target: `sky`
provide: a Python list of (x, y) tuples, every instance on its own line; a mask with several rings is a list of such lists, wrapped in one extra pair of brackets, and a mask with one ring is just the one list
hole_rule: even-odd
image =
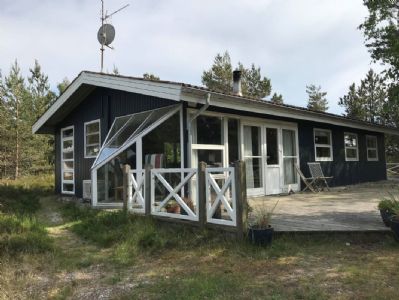
[[(116, 29), (116, 36), (112, 45), (115, 50), (105, 50), (105, 71), (111, 72), (116, 65), (121, 75), (140, 76), (147, 72), (155, 74), (162, 79), (201, 85), (201, 73), (210, 67), (216, 54), (229, 51), (234, 67), (240, 60), (246, 67), (253, 63), (261, 68), (262, 75), (271, 79), (272, 91), (283, 95), (285, 103), (306, 107), (307, 102), (306, 85), (312, 84), (321, 85), (329, 101), (329, 112), (341, 114), (344, 110), (338, 106), (338, 101), (347, 91), (350, 84), (361, 81), (370, 67), (379, 68), (373, 65), (364, 43), (363, 35), (357, 28), (368, 14), (361, 0), (212, 0), (163, 0), (105, 0), (105, 6), (109, 13), (127, 4), (131, 6), (114, 15), (110, 21)], [(53, 89), (66, 77), (72, 80), (83, 70), (100, 71), (100, 46), (97, 40), (97, 32), (100, 26), (101, 0), (0, 0), (0, 69), (6, 76), (12, 62), (17, 59), (25, 76), (36, 58), (48, 76)]]

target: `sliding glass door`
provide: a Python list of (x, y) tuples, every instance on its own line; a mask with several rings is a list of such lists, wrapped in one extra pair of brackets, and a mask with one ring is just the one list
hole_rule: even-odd
[(282, 129), (283, 151), (283, 164), (284, 184), (286, 187), (288, 192), (290, 192), (290, 189), (295, 189), (298, 184), (297, 179), (297, 175), (296, 171), (295, 166), (298, 162), (298, 154), (296, 140), (296, 131), (289, 129)]

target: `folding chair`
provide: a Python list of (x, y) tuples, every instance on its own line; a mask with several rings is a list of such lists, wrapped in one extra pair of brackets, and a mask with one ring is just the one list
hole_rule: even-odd
[(331, 179), (334, 177), (328, 177), (324, 176), (320, 163), (316, 162), (312, 163), (308, 163), (309, 168), (311, 176), (314, 178), (315, 182), (315, 187), (319, 190), (325, 188), (321, 185), (325, 185), (325, 186), (329, 192), (330, 191), (329, 186), (326, 179)]
[(316, 190), (314, 188), (314, 184), (316, 180), (313, 178), (306, 178), (302, 172), (297, 164), (295, 164), (295, 166), (296, 170), (300, 177), (302, 181), (303, 181), (306, 186), (303, 191), (306, 191), (308, 189), (314, 193), (316, 193)]

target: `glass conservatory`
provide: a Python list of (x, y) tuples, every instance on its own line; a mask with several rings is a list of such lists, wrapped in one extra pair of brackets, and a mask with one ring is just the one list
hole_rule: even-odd
[(182, 168), (182, 137), (181, 118), (182, 112), (180, 104), (142, 112), (116, 118), (113, 123), (101, 148), (92, 167), (91, 173), (92, 179), (92, 198), (94, 206), (123, 206), (123, 175), (122, 166), (128, 164), (132, 170), (136, 172), (138, 177), (142, 176), (142, 171), (145, 164), (150, 163), (156, 168)]

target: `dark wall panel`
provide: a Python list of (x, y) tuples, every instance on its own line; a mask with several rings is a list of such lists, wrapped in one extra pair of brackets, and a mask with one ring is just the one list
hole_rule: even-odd
[(61, 193), (61, 159), (60, 130), (65, 127), (74, 125), (75, 159), (75, 195), (82, 198), (82, 181), (86, 179), (90, 179), (90, 171), (91, 167), (94, 162), (94, 158), (84, 158), (84, 123), (93, 120), (100, 119), (101, 127), (101, 141), (104, 141), (115, 117), (153, 109), (174, 104), (177, 102), (164, 99), (120, 91), (102, 88), (97, 88), (66, 118), (59, 123), (56, 133), (56, 164), (55, 168), (56, 176), (55, 184), (57, 193)]

